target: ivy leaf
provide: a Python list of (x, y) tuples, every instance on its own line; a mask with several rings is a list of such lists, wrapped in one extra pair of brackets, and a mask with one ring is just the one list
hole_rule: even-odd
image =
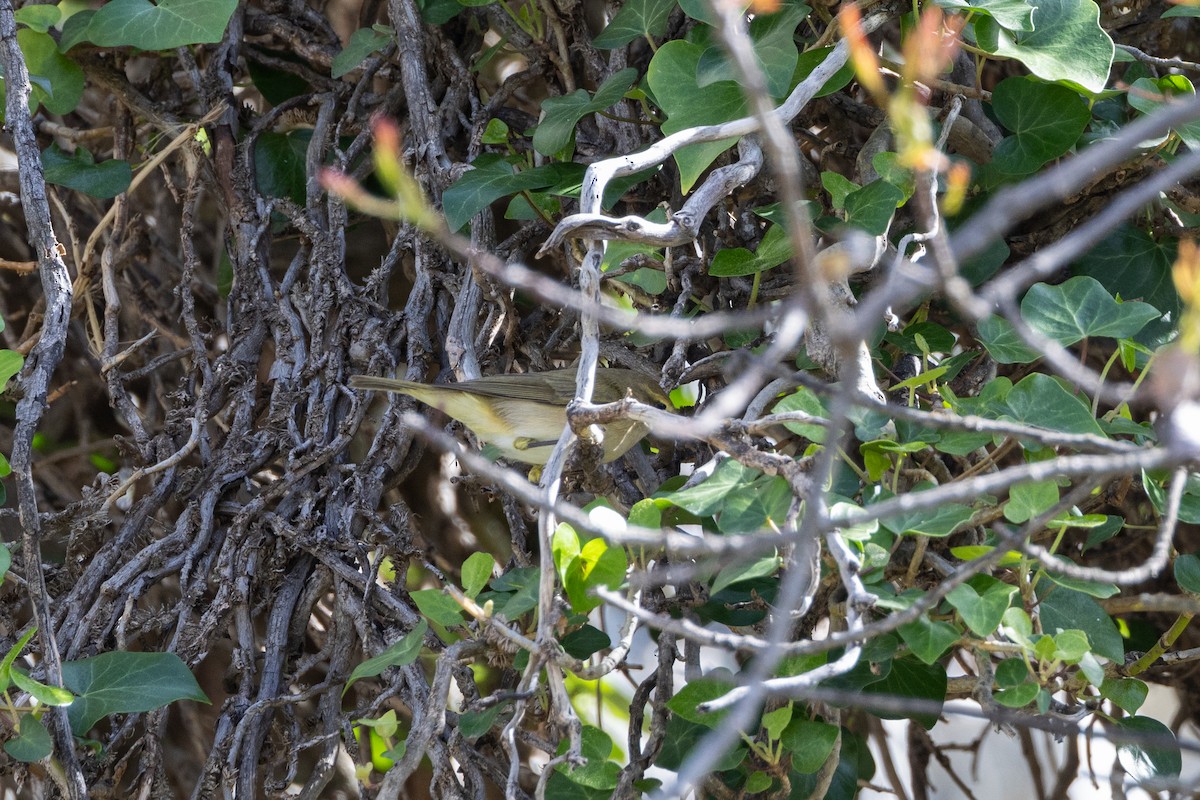
[(381, 50), (396, 38), (394, 33), (385, 33), (369, 27), (357, 30), (352, 34), (347, 44), (333, 59), (331, 65), (331, 77), (337, 79), (357, 68), (373, 53)]
[(994, 315), (981, 320), (977, 326), (978, 338), (993, 359), (1000, 364), (1019, 364), (1030, 363), (1041, 358), (1041, 352), (1026, 345), (1017, 333), (1013, 325), (1006, 319), (998, 315)]
[(1129, 225), (1124, 225), (1115, 230), (1074, 264), (1073, 273), (1095, 277), (1110, 294), (1130, 300), (1136, 299), (1146, 302), (1164, 314), (1164, 320), (1151, 323), (1139, 334), (1138, 339), (1144, 344), (1158, 343), (1175, 334), (1175, 322), (1182, 307), (1171, 277), (1171, 266), (1175, 259), (1175, 247), (1168, 242), (1161, 243), (1152, 238), (1149, 233)]
[(1136, 780), (1142, 783), (1177, 777), (1182, 769), (1181, 751), (1172, 731), (1160, 722), (1150, 717), (1133, 716), (1115, 721), (1114, 739), (1121, 733), (1127, 734), (1131, 740), (1118, 743), (1118, 758), (1125, 771)]
[[(1139, 78), (1128, 89), (1128, 101), (1131, 106), (1144, 114), (1150, 114), (1158, 109), (1172, 97), (1195, 95), (1195, 90), (1191, 82), (1183, 75), (1169, 75), (1159, 79)], [(1200, 122), (1191, 122), (1173, 129), (1183, 142), (1192, 150), (1200, 149)]]
[(611, 638), (602, 631), (589, 624), (585, 624), (578, 629), (570, 632), (561, 638), (560, 643), (566, 653), (575, 658), (583, 660), (595, 653), (612, 646)]
[(1071, 89), (1026, 77), (1010, 77), (1000, 82), (994, 89), (992, 105), (998, 119), (1013, 135), (1005, 138), (994, 150), (992, 165), (1006, 175), (1025, 175), (1033, 172), (1050, 160), (1060, 157), (1074, 146), (1091, 120), (1091, 112), (1081, 96)]
[(988, 52), (1020, 61), (1035, 75), (1048, 81), (1058, 82), (1096, 95), (1105, 89), (1115, 50), (1112, 40), (1099, 24), (1099, 7), (1091, 0), (1039, 0), (1032, 17), (1033, 30), (1026, 32), (1005, 30), (991, 17), (981, 17), (974, 23), (979, 46)]
[(1017, 588), (987, 576), (979, 576), (970, 582), (956, 587), (947, 596), (947, 601), (958, 612), (969, 629), (978, 636), (987, 637), (995, 631), (1011, 603)]
[(461, 606), (452, 598), (439, 589), (424, 589), (412, 591), (410, 595), (419, 612), (431, 621), (445, 627), (453, 627), (463, 623), (463, 611)]
[[(884, 678), (867, 686), (864, 690), (866, 694), (874, 694), (931, 701), (940, 704), (944, 703), (948, 684), (945, 668), (938, 664), (924, 664), (913, 658), (901, 658), (892, 662), (892, 668)], [(939, 713), (904, 713), (873, 710), (874, 714), (884, 719), (896, 719), (911, 718), (928, 730), (936, 724)]]
[[(741, 87), (732, 81), (721, 81), (702, 88), (697, 83), (697, 70), (704, 48), (700, 45), (680, 40), (673, 40), (663, 45), (653, 57), (647, 71), (647, 83), (658, 104), (668, 116), (662, 127), (663, 134), (671, 134), (693, 126), (717, 124), (734, 120), (746, 115), (747, 107)], [(681, 188), (684, 193), (689, 192), (702, 172), (723, 152), (736, 142), (736, 137), (692, 145), (677, 151), (674, 156), (680, 172)]]
[(902, 204), (905, 198), (903, 191), (886, 180), (878, 179), (849, 193), (844, 200), (847, 224), (860, 229), (873, 236), (882, 235), (887, 229), (897, 207)]
[(577, 165), (563, 164), (551, 164), (514, 173), (512, 165), (499, 156), (485, 154), (476, 159), (471, 170), (467, 171), (443, 193), (443, 210), (448, 228), (453, 232), (459, 231), (477, 214), (493, 202), (505, 196), (522, 191), (543, 189), (560, 184), (567, 176), (578, 171)]
[(47, 33), (53, 27), (59, 23), (62, 17), (62, 10), (56, 5), (31, 5), (16, 9), (14, 14), (16, 21), (39, 33)]
[[(85, 77), (82, 69), (71, 59), (60, 52), (59, 45), (50, 34), (23, 28), (17, 31), (17, 40), (27, 65), (33, 87), (30, 103), (31, 112), (39, 105), (54, 114), (67, 114), (74, 111), (80, 100), (85, 87)], [(3, 98), (6, 83), (0, 83), (0, 98)]]
[(1101, 436), (1105, 435), (1087, 405), (1079, 398), (1073, 395), (1052, 377), (1043, 373), (1032, 373), (1014, 386), (1005, 399), (1003, 418), (1044, 429)]
[(78, 696), (68, 708), (71, 729), (77, 736), (83, 736), (102, 718), (111, 714), (149, 711), (183, 699), (204, 703), (210, 702), (183, 661), (173, 653), (119, 652), (105, 653), (81, 660), (62, 663), (63, 685)]
[(793, 769), (798, 772), (809, 774), (817, 772), (827, 761), (837, 741), (838, 727), (827, 723), (794, 716), (780, 735), (779, 739), (785, 750), (791, 756)]
[(110, 0), (93, 14), (80, 38), (101, 47), (115, 47), (130, 46), (146, 51), (170, 50), (195, 44), (216, 43), (220, 41), (237, 4), (237, 0), (160, 0), (157, 6), (145, 0)]
[(932, 664), (961, 637), (957, 628), (947, 622), (930, 620), (926, 615), (917, 620), (900, 627), (898, 633), (913, 653), (925, 664)]
[(690, 681), (667, 702), (667, 707), (677, 716), (687, 721), (711, 728), (716, 728), (729, 711), (725, 710), (711, 713), (701, 713), (697, 707), (706, 702), (722, 697), (733, 688), (729, 683), (711, 678), (702, 678)]
[(665, 34), (669, 15), (676, 5), (676, 0), (629, 0), (621, 8), (601, 33), (593, 39), (592, 45), (599, 49), (612, 49), (621, 47), (643, 36), (660, 37)]
[(1033, 20), (1034, 7), (1024, 0), (936, 0), (936, 4), (940, 7), (974, 15), (990, 17), (1001, 27), (1009, 31), (1026, 33), (1034, 31)]
[(89, 151), (82, 147), (77, 147), (74, 155), (66, 154), (55, 143), (41, 153), (47, 183), (63, 186), (102, 199), (112, 198), (126, 190), (132, 181), (131, 167), (127, 161), (112, 159), (97, 164)]
[[(796, 28), (812, 9), (802, 3), (790, 2), (777, 12), (765, 15), (756, 15), (748, 28), (755, 58), (767, 79), (767, 91), (774, 98), (784, 97), (791, 87), (798, 60), (798, 52), (794, 37)], [(737, 81), (737, 75), (722, 45), (713, 43), (704, 51), (697, 65), (697, 84), (701, 89), (717, 81)]]
[(51, 755), (53, 751), (53, 743), (49, 733), (41, 721), (30, 713), (25, 713), (20, 716), (17, 736), (4, 742), (3, 750), (15, 760), (27, 763), (39, 761)]
[(476, 597), (491, 578), (495, 564), (495, 559), (489, 553), (478, 551), (471, 554), (464, 562), (461, 573), (464, 594), (472, 599)]
[(1041, 600), (1040, 611), (1043, 630), (1051, 636), (1066, 630), (1082, 630), (1087, 636), (1095, 652), (1113, 662), (1122, 663), (1124, 658), (1124, 647), (1122, 638), (1111, 618), (1090, 596), (1070, 589), (1056, 587)]
[(1102, 337), (1117, 339), (1131, 338), (1141, 331), (1149, 322), (1160, 317), (1162, 313), (1145, 302), (1131, 301), (1120, 303), (1114, 299), (1096, 279), (1089, 276), (1076, 276), (1059, 285), (1039, 283), (1030, 288), (1021, 304), (1022, 316), (1030, 326), (1067, 347), (1085, 338)]
[(1037, 516), (1053, 506), (1059, 499), (1059, 490), (1057, 484), (1052, 480), (1022, 483), (1015, 486), (1010, 490), (1009, 500), (1004, 507), (1004, 518), (1016, 524), (1023, 523)]
[(594, 96), (589, 96), (586, 90), (579, 89), (568, 95), (548, 98), (542, 102), (542, 117), (533, 136), (532, 144), (536, 150), (544, 155), (551, 156), (567, 148), (570, 144), (576, 126), (583, 117), (606, 109), (619, 101), (637, 77), (637, 69), (627, 68), (611, 75), (597, 90)]

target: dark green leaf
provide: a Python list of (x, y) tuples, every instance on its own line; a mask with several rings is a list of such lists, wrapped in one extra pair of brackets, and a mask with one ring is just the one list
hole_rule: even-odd
[(514, 173), (512, 165), (498, 156), (484, 155), (473, 161), (474, 169), (468, 171), (443, 193), (443, 208), (448, 228), (455, 232), (461, 229), (477, 214), (496, 200), (520, 191), (545, 189), (557, 184), (568, 174), (574, 171), (571, 165), (553, 164)]
[(508, 703), (504, 701), (493, 705), (479, 712), (468, 712), (459, 715), (458, 729), (462, 736), (471, 741), (487, 733), (492, 727), (500, 713)]
[(1133, 716), (1115, 721), (1111, 735), (1118, 740), (1118, 759), (1127, 773), (1141, 784), (1179, 776), (1182, 768), (1181, 752), (1175, 736), (1169, 728), (1153, 718), (1141, 716)]
[(268, 131), (258, 136), (255, 142), (255, 172), (259, 190), (268, 197), (286, 198), (303, 205), (307, 190), (306, 161), (312, 130), (298, 129), (284, 133)]
[(574, 658), (582, 660), (586, 659), (595, 653), (605, 649), (612, 645), (611, 639), (607, 634), (591, 625), (585, 624), (580, 628), (569, 633), (562, 637), (560, 643), (566, 653)]
[(725, 567), (720, 570), (714, 579), (709, 592), (714, 595), (731, 585), (744, 581), (772, 576), (777, 572), (781, 565), (781, 561), (777, 555), (770, 556)]
[(1104, 435), (1087, 405), (1055, 379), (1043, 373), (1033, 373), (1015, 385), (1005, 398), (1003, 418), (1040, 428), (1071, 433), (1085, 433), (1100, 436)]
[(111, 160), (95, 163), (91, 153), (81, 147), (77, 148), (73, 156), (65, 153), (54, 143), (42, 153), (46, 182), (80, 191), (97, 198), (106, 199), (114, 197), (127, 189), (132, 179), (132, 172), (128, 162), (121, 160)]
[(882, 179), (878, 179), (850, 193), (845, 200), (845, 207), (847, 223), (874, 236), (881, 235), (885, 232), (896, 209), (905, 199), (903, 192), (891, 183)]
[(1150, 322), (1163, 315), (1154, 307), (1139, 301), (1117, 302), (1098, 281), (1089, 276), (1076, 276), (1059, 285), (1037, 284), (1030, 288), (1021, 304), (1022, 316), (1032, 328), (1066, 346), (1072, 345), (1087, 337), (1132, 338)]
[(1174, 574), (1177, 584), (1188, 592), (1200, 594), (1200, 557), (1195, 554), (1184, 554), (1178, 556), (1174, 562)]
[[(892, 662), (892, 668), (885, 678), (866, 687), (865, 693), (886, 695), (934, 702), (940, 706), (946, 698), (947, 676), (944, 667), (938, 664), (924, 664), (913, 658), (901, 658)], [(928, 730), (936, 724), (939, 713), (898, 713), (874, 711), (877, 716), (886, 719), (912, 718)]]
[(1042, 628), (1047, 634), (1054, 635), (1061, 631), (1078, 629), (1085, 632), (1095, 652), (1113, 662), (1124, 663), (1124, 648), (1121, 636), (1112, 620), (1092, 597), (1077, 591), (1056, 587), (1045, 596), (1040, 605)]
[(111, 714), (145, 712), (185, 699), (203, 703), (209, 702), (185, 663), (174, 653), (112, 652), (76, 661), (62, 663), (63, 684), (79, 697), (67, 710), (72, 730), (76, 735), (84, 735), (102, 718)]
[(49, 733), (39, 719), (28, 713), (24, 713), (20, 717), (17, 737), (6, 740), (3, 746), (4, 751), (17, 761), (28, 763), (39, 761), (50, 756), (53, 751), (53, 743)]
[(786, 752), (791, 755), (793, 770), (802, 773), (815, 773), (824, 765), (832, 752), (838, 738), (838, 728), (833, 725), (800, 717), (794, 717), (781, 734), (780, 741)]
[(996, 85), (993, 94), (993, 106), (999, 121), (1014, 134), (1001, 141), (994, 151), (992, 164), (1003, 173), (1017, 176), (1032, 173), (1044, 164), (1067, 153), (1076, 143), (1091, 119), (1090, 111), (1078, 93), (1065, 87), (1045, 83), (1033, 78), (1013, 76)]
[(550, 157), (568, 147), (574, 135), (574, 128), (583, 117), (606, 109), (619, 101), (637, 77), (637, 71), (631, 67), (612, 74), (597, 90), (594, 96), (589, 96), (586, 90), (580, 89), (568, 95), (548, 98), (542, 102), (542, 116), (533, 137), (533, 146), (539, 152)]
[(1148, 686), (1142, 681), (1130, 678), (1105, 678), (1100, 687), (1100, 692), (1102, 696), (1111, 701), (1129, 714), (1135, 714), (1145, 701), (1148, 695)]
[[(1171, 239), (1165, 236), (1162, 243), (1156, 241), (1147, 233), (1131, 226), (1121, 226), (1074, 264), (1073, 271), (1077, 274), (1090, 275), (1098, 280), (1109, 293), (1125, 300), (1142, 300), (1168, 316), (1167, 320), (1177, 320), (1181, 307), (1171, 276), (1171, 266), (1175, 259), (1175, 249)], [(1137, 339), (1145, 344), (1174, 334), (1174, 322), (1161, 321), (1149, 324)]]

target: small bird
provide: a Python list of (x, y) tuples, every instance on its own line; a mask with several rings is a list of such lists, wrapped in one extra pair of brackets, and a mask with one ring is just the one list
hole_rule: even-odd
[[(352, 388), (402, 393), (434, 407), (466, 425), (483, 441), (495, 446), (506, 458), (533, 465), (545, 465), (566, 424), (566, 406), (575, 398), (576, 370), (570, 368), (537, 373), (511, 374), (485, 377), (449, 385), (432, 385), (398, 379), (358, 375), (352, 376), (349, 384)], [(638, 401), (663, 408), (669, 403), (667, 395), (653, 378), (631, 370), (618, 368), (597, 368), (593, 401), (600, 404), (618, 401), (630, 394)], [(607, 463), (620, 457), (649, 432), (644, 424), (631, 420), (618, 420), (604, 426), (603, 459)]]

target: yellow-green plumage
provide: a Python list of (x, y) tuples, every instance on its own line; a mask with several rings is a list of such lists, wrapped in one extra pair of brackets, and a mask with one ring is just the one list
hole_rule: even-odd
[[(469, 427), (480, 439), (495, 446), (508, 458), (530, 464), (545, 464), (566, 424), (566, 406), (575, 396), (576, 371), (572, 368), (538, 373), (514, 374), (485, 377), (452, 385), (432, 385), (403, 380), (369, 376), (353, 376), (349, 382), (352, 388), (395, 392), (407, 395), (438, 409)], [(652, 378), (630, 370), (615, 368), (598, 368), (593, 401), (599, 403), (615, 402), (630, 394), (639, 401), (660, 406), (667, 405), (667, 396)], [(628, 420), (621, 420), (604, 426), (604, 461), (611, 461), (621, 456), (648, 433), (644, 425)]]

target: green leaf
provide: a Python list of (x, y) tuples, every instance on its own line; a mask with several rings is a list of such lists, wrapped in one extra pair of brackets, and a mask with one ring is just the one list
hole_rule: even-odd
[[(901, 658), (892, 662), (892, 667), (885, 678), (865, 687), (865, 693), (933, 701), (940, 704), (944, 703), (948, 681), (945, 669), (939, 664), (925, 664), (913, 658)], [(928, 730), (936, 724), (939, 713), (896, 713), (873, 710), (874, 714), (884, 719), (912, 718)]]
[(443, 193), (443, 208), (448, 228), (453, 232), (459, 231), (477, 214), (496, 200), (521, 191), (545, 189), (559, 183), (570, 173), (576, 169), (574, 165), (552, 164), (515, 173), (512, 166), (502, 158), (485, 153), (473, 162), (474, 169), (467, 171)]
[(12, 558), (11, 552), (7, 544), (0, 542), (0, 585), (3, 585), (3, 580), (11, 566)]
[(700, 484), (682, 490), (656, 495), (683, 509), (699, 517), (708, 517), (716, 513), (733, 493), (744, 490), (762, 474), (731, 459), (726, 459), (719, 464), (713, 474)]
[[(794, 393), (783, 398), (777, 402), (773, 409), (774, 413), (783, 413), (793, 411), (800, 411), (817, 418), (828, 419), (828, 412), (819, 397), (808, 388), (800, 387)], [(786, 422), (783, 426), (797, 435), (816, 443), (824, 443), (825, 433), (824, 426), (817, 424), (797, 422)]]
[(583, 660), (595, 653), (612, 646), (612, 642), (609, 635), (589, 624), (585, 624), (578, 629), (570, 632), (561, 638), (560, 643), (566, 653), (575, 658)]
[(1041, 358), (1041, 353), (1025, 344), (1014, 327), (1008, 320), (996, 315), (984, 319), (977, 324), (977, 332), (979, 340), (985, 347), (993, 359), (1000, 364), (1017, 364), (1030, 363)]
[(970, 506), (954, 503), (945, 503), (935, 508), (911, 511), (888, 517), (879, 520), (881, 526), (896, 534), (923, 535), (934, 537), (944, 537), (949, 535), (973, 516), (974, 511)]
[(1090, 652), (1090, 645), (1086, 634), (1079, 630), (1065, 630), (1052, 637), (1055, 644), (1054, 658), (1069, 664), (1078, 663), (1084, 656)]
[[(1052, 572), (1047, 570), (1044, 575), (1057, 585), (1087, 594), (1094, 597), (1103, 599), (1117, 595), (1120, 590), (1115, 584), (1090, 581), (1070, 577)], [(1065, 556), (1059, 555), (1054, 555), (1053, 560), (1069, 565), (1074, 565), (1073, 561)]]
[(82, 38), (101, 47), (132, 46), (145, 51), (169, 50), (190, 45), (219, 42), (237, 5), (237, 0), (161, 0), (157, 6), (145, 0), (112, 0), (98, 9), (90, 19)]
[(676, 5), (676, 0), (629, 0), (621, 8), (601, 33), (593, 39), (593, 46), (600, 49), (613, 49), (623, 46), (643, 36), (660, 37), (665, 34), (669, 15)]
[(711, 678), (701, 678), (687, 682), (667, 703), (667, 707), (677, 716), (685, 720), (711, 728), (717, 727), (727, 713), (727, 710), (710, 713), (702, 713), (696, 709), (699, 705), (723, 696), (733, 688), (729, 683)]
[(488, 552), (478, 551), (471, 554), (466, 560), (463, 565), (461, 574), (464, 594), (473, 599), (477, 596), (491, 578), (495, 564), (494, 558)]
[[(698, 63), (704, 51), (703, 46), (680, 40), (673, 40), (664, 44), (653, 57), (647, 71), (647, 84), (667, 118), (662, 127), (663, 134), (671, 134), (693, 126), (723, 123), (745, 116), (747, 112), (745, 98), (739, 85), (731, 81), (717, 82), (701, 89), (696, 78)], [(680, 172), (681, 188), (686, 195), (703, 172), (723, 152), (735, 143), (736, 137), (712, 142), (690, 145), (677, 151), (674, 156)]]
[(1000, 704), (1010, 708), (1023, 708), (1033, 701), (1037, 696), (1040, 690), (1037, 684), (1028, 682), (1009, 688), (1001, 689), (994, 694), (994, 699)]
[(1032, 373), (1014, 386), (1007, 394), (1001, 419), (1009, 419), (1023, 424), (1050, 430), (1105, 436), (1084, 401), (1071, 393), (1052, 377), (1043, 373)]
[(579, 538), (573, 527), (566, 523), (559, 523), (552, 536), (552, 555), (561, 583), (566, 583), (568, 570), (573, 562), (577, 559), (581, 548)]
[(570, 145), (576, 126), (582, 118), (605, 109), (620, 101), (637, 76), (637, 69), (627, 68), (612, 74), (597, 90), (594, 96), (589, 96), (586, 90), (579, 89), (568, 95), (548, 98), (542, 102), (542, 115), (532, 140), (533, 148), (544, 155), (552, 156), (564, 150)]
[(1132, 716), (1115, 721), (1113, 739), (1122, 733), (1127, 734), (1133, 741), (1117, 743), (1118, 759), (1127, 773), (1140, 783), (1152, 783), (1157, 780), (1179, 777), (1182, 767), (1181, 752), (1173, 732), (1159, 721), (1149, 717)]
[(710, 588), (710, 595), (715, 595), (729, 586), (737, 583), (772, 576), (777, 572), (782, 564), (781, 559), (776, 555), (769, 556), (724, 567), (717, 574)]
[(458, 724), (458, 729), (462, 736), (470, 741), (472, 741), (485, 734), (491, 729), (500, 713), (509, 702), (505, 701), (495, 704), (479, 712), (467, 712), (459, 715)]
[(760, 476), (743, 492), (737, 492), (726, 498), (717, 516), (717, 527), (723, 533), (729, 534), (753, 532), (762, 529), (772, 522), (781, 527), (791, 507), (793, 496), (786, 479), (776, 476)]
[(1032, 15), (1033, 30), (1026, 32), (1003, 29), (993, 17), (980, 17), (975, 23), (977, 39), (981, 48), (993, 54), (1013, 58), (1023, 63), (1035, 75), (1048, 81), (1059, 82), (1096, 95), (1105, 89), (1115, 50), (1112, 40), (1099, 24), (1099, 7), (1091, 0), (1039, 0)]
[(150, 711), (178, 700), (191, 700), (203, 703), (210, 703), (187, 666), (175, 653), (118, 652), (100, 654), (90, 658), (62, 663), (64, 686), (76, 694), (78, 698), (67, 708), (72, 730), (77, 736), (83, 736), (102, 718), (112, 714)]
[(1022, 483), (1011, 488), (1008, 502), (1004, 506), (1004, 518), (1016, 524), (1020, 524), (1032, 519), (1055, 505), (1059, 499), (1059, 488), (1054, 480)]
[(965, 14), (991, 17), (1001, 27), (1009, 31), (1029, 33), (1033, 31), (1033, 17), (1034, 7), (1024, 0), (962, 0), (936, 0), (936, 4), (943, 8), (959, 11)]
[(1183, 589), (1192, 593), (1200, 594), (1200, 557), (1195, 554), (1185, 554), (1179, 556), (1175, 559), (1173, 568), (1176, 582)]
[[(7, 387), (10, 380), (22, 369), (24, 362), (24, 357), (19, 353), (15, 351), (6, 349), (0, 350), (0, 392), (4, 391)], [(8, 473), (2, 473), (0, 477), (6, 477)]]
[(1146, 303), (1135, 301), (1120, 303), (1112, 297), (1097, 280), (1089, 276), (1076, 276), (1059, 285), (1036, 284), (1030, 288), (1021, 304), (1022, 316), (1031, 327), (1067, 347), (1085, 338), (1104, 337), (1116, 339), (1132, 338), (1150, 322), (1162, 316), (1161, 312)]
[(414, 590), (410, 594), (419, 612), (431, 621), (445, 627), (453, 627), (464, 623), (463, 610), (456, 600), (439, 589)]
[(878, 179), (852, 192), (845, 199), (846, 223), (860, 229), (873, 236), (882, 235), (887, 229), (897, 207), (902, 204), (905, 198), (903, 192), (891, 183), (882, 179)]
[(779, 225), (773, 225), (768, 228), (755, 253), (743, 248), (728, 248), (717, 251), (709, 266), (709, 275), (715, 277), (727, 277), (746, 276), (771, 269), (791, 259), (791, 248), (785, 228)]
[(810, 720), (795, 715), (779, 737), (785, 751), (791, 755), (793, 769), (798, 772), (811, 774), (817, 772), (827, 761), (837, 741), (838, 728), (828, 723)]
[(1160, 244), (1148, 232), (1125, 224), (1114, 231), (1074, 264), (1073, 271), (1078, 274), (1089, 275), (1097, 279), (1110, 294), (1129, 300), (1136, 299), (1148, 303), (1165, 315), (1164, 320), (1148, 325), (1137, 338), (1143, 343), (1164, 341), (1175, 332), (1173, 320), (1177, 320), (1181, 305), (1171, 277), (1171, 267), (1175, 259), (1175, 247), (1168, 236)]
[[(768, 14), (756, 14), (748, 27), (755, 59), (767, 80), (767, 91), (774, 98), (784, 98), (792, 86), (798, 60), (798, 51), (794, 36), (796, 28), (812, 9), (800, 2), (785, 2), (778, 11)], [(737, 75), (722, 45), (714, 43), (705, 50), (697, 65), (697, 83), (700, 89), (718, 81), (737, 81)]]
[(39, 719), (28, 713), (24, 713), (20, 717), (17, 736), (4, 742), (3, 748), (6, 753), (14, 759), (21, 762), (30, 763), (42, 760), (50, 756), (53, 751), (53, 743), (48, 731)]
[[(85, 77), (82, 69), (72, 60), (60, 52), (58, 43), (50, 34), (22, 27), (17, 33), (17, 39), (28, 69), (33, 87), (30, 103), (31, 112), (40, 105), (53, 114), (67, 114), (73, 112), (80, 101), (85, 85)], [(0, 83), (0, 87), (7, 85)]]
[(1142, 681), (1130, 678), (1105, 678), (1099, 688), (1102, 696), (1121, 708), (1129, 714), (1135, 714), (1145, 701), (1148, 695), (1148, 686)]
[(779, 740), (783, 729), (788, 725), (792, 718), (794, 706), (790, 703), (775, 710), (762, 714), (761, 725), (770, 740)]
[(1018, 656), (1002, 659), (998, 664), (995, 673), (995, 680), (998, 687), (1005, 688), (1010, 688), (1018, 686), (1026, 682), (1030, 676), (1030, 671), (1024, 660)]
[(10, 671), (10, 677), (13, 684), (23, 691), (27, 692), (41, 703), (52, 706), (70, 706), (76, 699), (72, 693), (63, 688), (45, 684), (31, 678), (22, 670), (14, 666)]
[(405, 666), (414, 662), (419, 654), (429, 624), (422, 618), (407, 635), (377, 655), (357, 665), (348, 678), (342, 693), (343, 696), (355, 682), (361, 679), (378, 676), (391, 667)]
[(306, 170), (307, 154), (313, 131), (306, 129), (298, 129), (283, 133), (267, 131), (259, 135), (255, 141), (255, 175), (259, 190), (268, 197), (285, 198), (303, 204), (307, 190), (307, 175)]
[[(1128, 100), (1130, 105), (1144, 114), (1151, 114), (1173, 98), (1195, 95), (1195, 89), (1189, 80), (1181, 75), (1169, 75), (1159, 79), (1139, 78), (1128, 89)], [(1200, 122), (1193, 121), (1173, 129), (1183, 142), (1192, 150), (1200, 149)]]
[(946, 599), (958, 612), (969, 629), (978, 636), (987, 637), (995, 631), (1018, 588), (986, 576), (979, 576), (968, 583), (959, 585), (948, 594)]
[(1116, 663), (1124, 663), (1124, 648), (1121, 636), (1112, 620), (1092, 597), (1077, 591), (1056, 587), (1043, 598), (1040, 604), (1040, 616), (1043, 630), (1051, 636), (1066, 630), (1082, 630), (1087, 636), (1093, 650), (1100, 655)]
[(1076, 143), (1091, 120), (1090, 110), (1077, 92), (1065, 87), (1046, 83), (1033, 78), (1013, 76), (1002, 81), (994, 88), (992, 104), (998, 119), (1013, 135), (1005, 138), (995, 149), (992, 163), (1000, 172), (1016, 176), (1030, 174), (1046, 163), (1067, 153)]
[(62, 151), (55, 143), (41, 153), (46, 182), (80, 191), (97, 198), (106, 199), (114, 197), (127, 189), (132, 179), (132, 172), (129, 163), (123, 160), (107, 160), (97, 164), (89, 151), (79, 146), (73, 156)]
[(395, 40), (395, 34), (382, 32), (370, 27), (357, 29), (351, 36), (346, 45), (333, 59), (331, 65), (331, 76), (335, 79), (340, 78), (360, 66), (371, 54), (381, 50), (391, 42)]
[(62, 11), (57, 5), (29, 5), (17, 9), (14, 14), (16, 21), (39, 33), (46, 33), (60, 22), (62, 15)]
[(946, 622), (930, 620), (927, 616), (922, 616), (917, 620), (900, 627), (897, 631), (913, 653), (925, 664), (934, 664), (960, 637), (960, 632), (952, 625)]
[(617, 588), (624, 580), (628, 565), (624, 550), (619, 547), (610, 547), (602, 538), (595, 538), (584, 545), (579, 554), (568, 566), (563, 584), (573, 610), (579, 613), (586, 613), (602, 604), (601, 600), (592, 595), (591, 590), (598, 587)]

